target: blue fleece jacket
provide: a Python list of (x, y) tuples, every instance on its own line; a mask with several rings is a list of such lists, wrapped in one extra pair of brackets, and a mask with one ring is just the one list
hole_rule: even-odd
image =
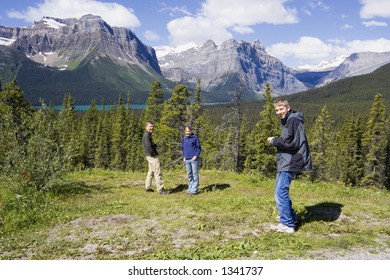
[(201, 147), (199, 139), (192, 133), (189, 137), (185, 136), (182, 140), (181, 145), (182, 154), (184, 158), (188, 160), (193, 158), (195, 155), (198, 159), (202, 150)]

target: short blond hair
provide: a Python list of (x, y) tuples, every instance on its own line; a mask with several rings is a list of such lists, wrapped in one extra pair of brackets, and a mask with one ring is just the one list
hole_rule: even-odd
[(284, 98), (280, 97), (282, 98), (277, 98), (274, 102), (274, 106), (281, 106), (290, 107), (290, 105), (288, 101)]

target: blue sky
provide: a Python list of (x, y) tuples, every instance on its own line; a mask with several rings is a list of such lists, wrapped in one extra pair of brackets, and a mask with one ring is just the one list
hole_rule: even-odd
[(340, 56), (346, 56), (356, 52), (368, 51), (381, 52), (390, 51), (390, 0), (231, 0), (100, 0), (20, 0), (16, 1), (2, 1), (0, 15), (0, 25), (13, 27), (17, 27), (32, 25), (35, 20), (40, 20), (44, 15), (61, 18), (78, 17), (88, 13), (100, 16), (112, 26), (120, 26), (129, 28), (146, 44), (153, 47), (169, 46), (179, 49), (184, 49), (190, 46), (200, 45), (210, 39), (218, 44), (229, 39), (242, 40), (247, 42), (260, 41), (267, 52), (281, 60), (285, 65), (296, 68), (305, 65), (317, 65), (324, 61), (331, 61)]

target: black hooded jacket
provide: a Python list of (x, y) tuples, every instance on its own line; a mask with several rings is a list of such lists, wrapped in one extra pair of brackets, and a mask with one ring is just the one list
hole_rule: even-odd
[(303, 113), (293, 111), (289, 111), (284, 119), (281, 120), (281, 124), (284, 126), (280, 137), (276, 137), (272, 140), (271, 144), (277, 148), (277, 171), (286, 171), (299, 172), (312, 170), (312, 163), (309, 146), (303, 125), (304, 121)]

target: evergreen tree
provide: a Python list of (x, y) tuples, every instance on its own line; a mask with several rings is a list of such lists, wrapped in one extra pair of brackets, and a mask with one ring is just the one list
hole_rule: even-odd
[(18, 168), (22, 164), (27, 152), (27, 142), (30, 136), (30, 124), (33, 114), (33, 107), (25, 101), (23, 92), (15, 80), (14, 80), (4, 86), (4, 89), (0, 93), (0, 138), (1, 142), (0, 149), (0, 166), (3, 172), (12, 175), (20, 176), (21, 174), (17, 172), (24, 172)]
[(156, 143), (159, 143), (159, 153), (162, 155), (161, 160), (165, 165), (171, 165), (181, 159), (180, 143), (182, 138), (183, 130), (187, 122), (187, 107), (189, 104), (189, 99), (190, 93), (185, 85), (180, 84), (174, 87), (172, 96), (164, 104), (161, 120), (159, 126), (155, 129)]
[(203, 108), (201, 93), (201, 89), (200, 80), (198, 80), (193, 99), (191, 100), (191, 104), (186, 108), (188, 108), (187, 113), (187, 125), (189, 125), (192, 129), (195, 135), (199, 135), (199, 133), (201, 129), (201, 120), (200, 118), (203, 112)]
[(245, 167), (246, 171), (255, 170), (267, 176), (274, 176), (276, 169), (275, 148), (267, 142), (267, 137), (278, 136), (280, 133), (280, 126), (275, 111), (274, 103), (272, 97), (272, 91), (269, 84), (267, 84), (265, 92), (263, 95), (266, 102), (264, 105), (263, 109), (260, 113), (260, 118), (253, 131), (248, 137), (248, 155), (245, 161)]
[(333, 122), (329, 113), (325, 105), (322, 109), (314, 124), (310, 131), (309, 137), (310, 148), (313, 164), (313, 172), (311, 172), (312, 180), (330, 180), (330, 175), (331, 161), (334, 156), (334, 136), (332, 132)]
[(233, 148), (234, 164), (234, 170), (235, 172), (239, 172), (243, 170), (243, 168), (240, 164), (241, 155), (242, 151), (242, 146), (241, 127), (243, 118), (242, 105), (243, 90), (242, 89), (243, 87), (241, 83), (232, 94), (233, 94), (235, 103), (235, 107), (233, 109), (233, 121), (232, 126), (234, 130), (232, 131), (233, 141), (232, 150)]
[(78, 132), (78, 127), (77, 120), (75, 114), (74, 100), (69, 90), (65, 95), (62, 108), (59, 114), (60, 138), (60, 143), (62, 152), (65, 160), (64, 162), (69, 170), (82, 167), (82, 160), (80, 136)]
[(111, 116), (110, 111), (106, 111), (104, 103), (103, 104), (101, 113), (99, 117), (97, 128), (96, 140), (97, 146), (94, 157), (94, 166), (98, 168), (109, 168), (111, 161), (111, 135), (112, 131), (110, 117)]
[(146, 102), (146, 107), (144, 111), (143, 122), (146, 123), (147, 121), (151, 121), (155, 123), (159, 122), (160, 120), (163, 107), (163, 95), (162, 86), (160, 81), (156, 81), (151, 84), (149, 91), (149, 96)]
[(208, 116), (204, 114), (199, 117), (199, 123), (201, 123), (201, 129), (197, 134), (201, 142), (202, 150), (201, 157), (201, 161), (200, 163), (204, 169), (213, 169), (217, 167), (215, 163), (215, 156), (218, 151), (217, 146), (220, 141), (220, 135), (218, 135), (214, 125), (210, 121), (207, 117)]
[(350, 117), (345, 120), (343, 125), (338, 135), (337, 140), (337, 147), (336, 162), (332, 164), (338, 169), (337, 175), (339, 179), (347, 185), (351, 185), (354, 186), (359, 184), (359, 182), (363, 175), (363, 169), (362, 138), (362, 131), (361, 122), (360, 118), (356, 117)]
[(26, 147), (26, 153), (20, 161), (16, 168), (19, 170), (18, 182), (22, 184), (25, 187), (32, 187), (36, 190), (41, 190), (49, 188), (50, 183), (59, 179), (67, 170), (67, 165), (62, 154), (58, 140), (57, 133), (57, 126), (56, 118), (52, 118), (51, 112), (42, 104), (42, 108), (35, 112), (31, 124), (31, 137), (29, 137)]
[(133, 171), (139, 171), (143, 170), (144, 166), (144, 153), (142, 141), (142, 137), (144, 129), (144, 126), (140, 122), (136, 115), (133, 111), (129, 110), (128, 113), (129, 123), (127, 132), (126, 143), (127, 158), (126, 159), (127, 165), (126, 169)]
[(53, 132), (53, 123), (55, 123), (55, 119), (51, 120), (45, 106), (36, 112), (34, 112), (31, 106), (24, 100), (23, 92), (17, 85), (15, 80), (7, 85), (0, 95), (0, 116), (1, 120), (0, 124), (2, 149), (0, 155), (2, 170), (15, 179), (19, 187), (17, 191), (41, 190), (48, 187), (48, 182), (58, 178), (65, 171), (57, 140)]
[(25, 101), (24, 97), (24, 93), (22, 89), (18, 86), (16, 80), (14, 80), (9, 83), (5, 85), (4, 89), (0, 93), (0, 109), (1, 127), (7, 136), (8, 133), (12, 138), (10, 141), (15, 141), (18, 147), (23, 147), (26, 143), (28, 131), (28, 122), (31, 118), (33, 111), (33, 109), (29, 103)]
[(112, 167), (116, 169), (122, 170), (126, 170), (126, 151), (125, 147), (126, 143), (126, 134), (128, 127), (127, 113), (121, 96), (120, 96), (117, 103), (115, 107), (117, 107), (114, 112), (112, 120)]
[[(388, 132), (387, 150), (387, 153), (385, 165), (386, 166), (385, 175), (386, 180), (385, 182), (385, 186), (389, 191), (390, 189), (390, 132)], [(388, 118), (387, 122), (389, 125), (386, 126), (389, 127), (390, 124), (390, 120)]]
[(362, 180), (362, 186), (374, 186), (382, 189), (385, 185), (386, 160), (387, 154), (388, 128), (386, 125), (386, 115), (384, 102), (381, 94), (377, 94), (371, 107), (367, 122), (365, 128), (362, 141), (365, 158), (364, 163), (364, 176)]
[(99, 116), (99, 111), (95, 100), (93, 100), (88, 110), (82, 115), (81, 120), (80, 138), (81, 142), (81, 150), (83, 165), (87, 167), (94, 167), (94, 159), (97, 147), (97, 141), (96, 143), (97, 136), (97, 132)]

